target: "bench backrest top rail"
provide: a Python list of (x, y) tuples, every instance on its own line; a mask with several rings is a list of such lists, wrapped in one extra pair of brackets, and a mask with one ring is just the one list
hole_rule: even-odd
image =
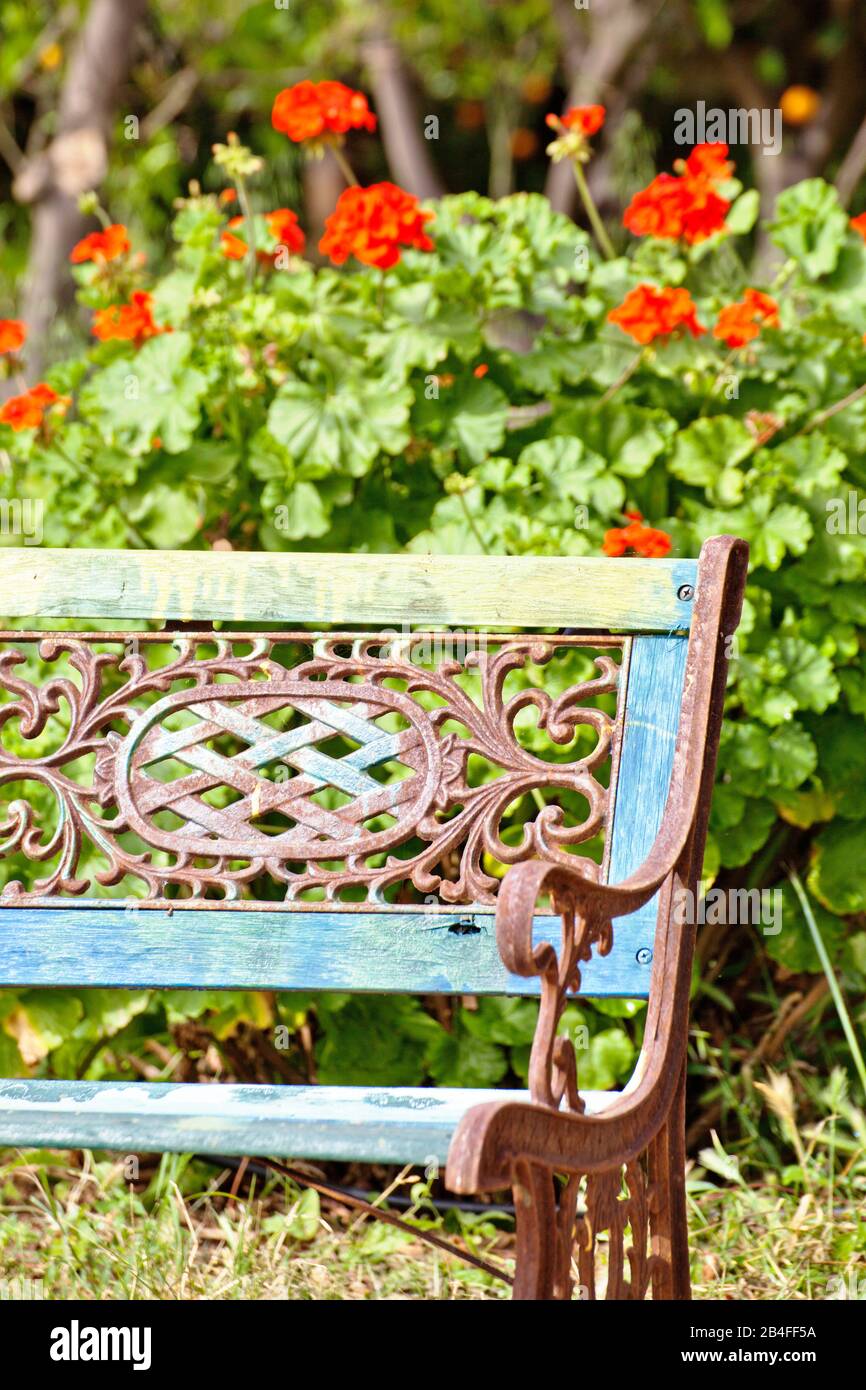
[(542, 627), (665, 633), (689, 628), (697, 579), (696, 560), (370, 554), (111, 551), (33, 549), (24, 547), (3, 552), (1, 611), (10, 617), (145, 619), (263, 623), (453, 625)]

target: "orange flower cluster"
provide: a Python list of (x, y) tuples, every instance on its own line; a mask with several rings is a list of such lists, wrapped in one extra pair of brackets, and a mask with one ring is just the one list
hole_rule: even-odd
[(90, 234), (77, 243), (70, 254), (69, 260), (75, 265), (90, 261), (101, 264), (114, 260), (130, 251), (131, 245), (127, 229), (123, 224), (113, 224), (104, 230)]
[(116, 339), (134, 341), (138, 347), (148, 339), (172, 329), (158, 326), (153, 319), (152, 308), (152, 295), (144, 291), (135, 291), (128, 304), (114, 305), (95, 312), (92, 328), (93, 335), (101, 341)]
[(16, 433), (25, 429), (41, 427), (46, 409), (54, 405), (58, 405), (65, 409), (71, 401), (69, 397), (59, 396), (47, 383), (40, 383), (23, 394), (13, 397), (6, 401), (0, 410), (0, 423), (10, 426)]
[(7, 319), (0, 319), (0, 355), (19, 351), (26, 339), (27, 333), (26, 325), (22, 321)]
[(272, 112), (272, 124), (275, 129), (285, 134), (293, 141), (340, 139), (350, 129), (376, 130), (377, 120), (369, 109), (366, 96), (337, 81), (314, 82), (306, 80), (284, 90), (276, 96)]
[(221, 233), (220, 240), (220, 249), (224, 257), (233, 260), (243, 260), (249, 248), (245, 242), (234, 234), (233, 229), (243, 225), (244, 220), (243, 216), (236, 216), (229, 221), (228, 228)]
[(351, 255), (366, 265), (386, 270), (398, 263), (401, 257), (400, 247), (405, 246), (427, 251), (433, 250), (433, 243), (425, 231), (425, 224), (434, 214), (421, 208), (417, 198), (388, 181), (366, 187), (348, 187), (340, 196), (334, 212), (325, 222), (325, 233), (319, 244), (319, 250), (330, 257), (333, 264), (342, 265)]
[[(264, 215), (268, 230), (277, 243), (288, 248), (290, 252), (302, 254), (306, 244), (305, 234), (298, 224), (297, 216), (291, 209), (283, 208)], [(236, 216), (229, 221), (227, 230), (223, 231), (220, 238), (220, 249), (226, 258), (234, 260), (243, 260), (249, 248), (244, 240), (234, 234), (234, 229), (243, 226), (244, 220), (243, 216)], [(259, 249), (258, 258), (265, 262), (271, 262), (276, 254)]]
[(724, 306), (713, 330), (713, 337), (724, 342), (731, 349), (741, 348), (759, 336), (762, 327), (779, 327), (778, 303), (769, 296), (750, 287), (744, 291), (743, 301)]
[(562, 127), (571, 132), (577, 132), (588, 138), (597, 133), (605, 122), (606, 108), (602, 105), (592, 105), (573, 107), (560, 117), (552, 113), (545, 117), (547, 125), (556, 130)]
[(866, 241), (866, 212), (865, 212), (849, 220), (851, 227), (861, 235)]
[(641, 284), (631, 291), (621, 304), (608, 314), (608, 321), (617, 325), (640, 344), (645, 345), (660, 337), (667, 337), (680, 329), (687, 330), (696, 338), (707, 330), (696, 320), (697, 309), (688, 291), (682, 288), (664, 288), (659, 290), (648, 284)]
[(620, 557), (630, 553), (645, 558), (662, 558), (671, 551), (672, 542), (670, 536), (664, 531), (644, 525), (642, 514), (637, 510), (624, 512), (630, 523), (624, 527), (612, 528), (605, 533), (602, 548), (604, 554), (613, 557)]
[(265, 222), (270, 233), (278, 243), (285, 246), (292, 252), (299, 254), (304, 252), (306, 241), (305, 235), (299, 225), (296, 213), (292, 209), (282, 208), (265, 215)]
[(678, 162), (676, 175), (660, 174), (633, 198), (623, 217), (623, 225), (635, 235), (687, 241), (690, 245), (702, 241), (724, 229), (726, 215), (731, 204), (717, 193), (717, 185), (730, 177), (734, 166), (727, 160), (728, 145), (720, 143), (697, 146), (687, 160)]

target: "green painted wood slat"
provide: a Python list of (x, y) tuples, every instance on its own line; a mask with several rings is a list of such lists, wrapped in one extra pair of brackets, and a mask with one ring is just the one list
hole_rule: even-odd
[[(168, 1152), (277, 1156), (349, 1161), (445, 1164), (452, 1133), (467, 1108), (493, 1100), (526, 1101), (528, 1092), (491, 1089), (286, 1086), (0, 1080), (0, 1146), (107, 1148), (125, 1153)], [(585, 1092), (588, 1113), (598, 1113), (618, 1097), (616, 1092)]]
[(22, 547), (4, 550), (0, 560), (4, 591), (0, 607), (8, 617), (62, 617), (112, 619), (220, 620), (245, 623), (333, 623), (528, 626), (670, 632), (689, 628), (693, 603), (678, 596), (685, 585), (693, 592), (697, 581), (697, 561), (685, 560), (540, 557), (265, 553), (55, 550)]

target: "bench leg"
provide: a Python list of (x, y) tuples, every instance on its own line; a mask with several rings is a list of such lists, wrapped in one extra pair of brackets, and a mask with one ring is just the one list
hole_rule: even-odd
[(556, 1209), (553, 1175), (544, 1168), (528, 1162), (521, 1162), (516, 1165), (513, 1193), (516, 1216), (517, 1251), (513, 1298), (517, 1300), (548, 1300), (553, 1298), (556, 1278)]
[(655, 1258), (652, 1280), (653, 1297), (657, 1299), (687, 1300), (691, 1298), (690, 1265), (685, 1188), (685, 1149), (684, 1145), (685, 1077), (683, 1073), (669, 1117), (649, 1149), (649, 1172), (652, 1191), (651, 1215), (652, 1253)]

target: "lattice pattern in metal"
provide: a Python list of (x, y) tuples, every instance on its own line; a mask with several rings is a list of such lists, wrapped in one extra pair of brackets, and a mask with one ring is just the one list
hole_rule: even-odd
[[(621, 711), (617, 697), (628, 655), (629, 638), (416, 634), (407, 636), (297, 633), (221, 634), (218, 633), (0, 634), (0, 854), (14, 862), (0, 902), (18, 904), (130, 885), (130, 891), (154, 899), (316, 904), (387, 902), (493, 903), (498, 885), (497, 867), (530, 858), (575, 863), (574, 848), (607, 830)], [(13, 876), (22, 859), (48, 864), (47, 872), (27, 890)]]

